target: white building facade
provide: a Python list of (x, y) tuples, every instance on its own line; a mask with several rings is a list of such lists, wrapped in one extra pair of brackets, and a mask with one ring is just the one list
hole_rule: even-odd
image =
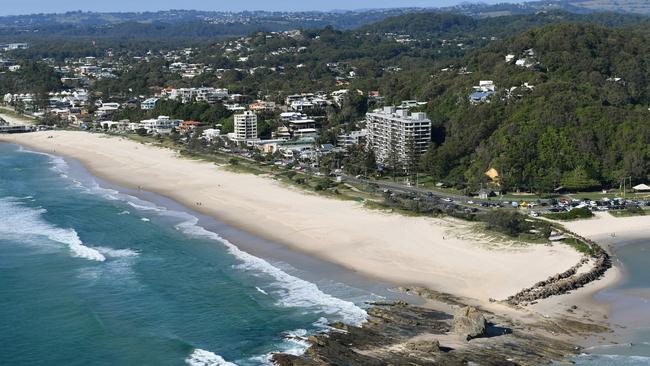
[(239, 141), (245, 141), (256, 140), (258, 139), (257, 130), (257, 115), (250, 111), (245, 111), (243, 114), (234, 114), (234, 140)]
[(367, 114), (367, 145), (375, 154), (377, 162), (387, 165), (401, 165), (407, 167), (416, 164), (419, 158), (430, 146), (432, 125), (426, 114), (422, 112), (412, 113), (403, 109), (398, 110), (394, 107), (385, 107)]

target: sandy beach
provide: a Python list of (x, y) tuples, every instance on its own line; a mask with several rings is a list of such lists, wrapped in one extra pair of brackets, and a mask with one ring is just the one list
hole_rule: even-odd
[[(80, 161), (95, 175), (123, 186), (153, 191), (243, 230), (343, 266), (367, 276), (400, 285), (419, 285), (486, 303), (489, 298), (502, 299), (547, 277), (566, 270), (580, 260), (580, 254), (565, 245), (522, 245), (515, 243), (494, 244), (474, 233), (470, 224), (454, 219), (417, 218), (366, 209), (360, 203), (331, 199), (289, 188), (269, 178), (234, 173), (210, 163), (180, 158), (176, 152), (135, 142), (127, 139), (83, 132), (58, 131), (0, 136), (0, 141), (17, 143), (45, 152), (66, 156)], [(591, 238), (592, 227), (577, 221), (568, 227)], [(631, 227), (639, 224), (630, 220)], [(594, 219), (595, 227), (601, 226)]]
[(565, 227), (583, 236), (602, 243), (613, 244), (626, 238), (641, 237), (650, 235), (650, 216), (614, 217), (606, 212), (597, 212), (593, 218), (585, 220), (580, 220), (564, 223)]

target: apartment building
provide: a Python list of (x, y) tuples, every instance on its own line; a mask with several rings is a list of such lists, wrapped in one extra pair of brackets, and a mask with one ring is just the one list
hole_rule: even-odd
[(419, 156), (425, 152), (429, 146), (431, 139), (431, 121), (424, 112), (411, 113), (405, 109), (396, 109), (396, 107), (386, 107), (367, 113), (367, 140), (368, 146), (375, 154), (378, 163), (389, 165), (400, 165), (406, 169), (416, 163)]
[(234, 132), (233, 139), (236, 141), (249, 141), (258, 139), (257, 130), (257, 115), (250, 111), (245, 111), (243, 114), (234, 114)]

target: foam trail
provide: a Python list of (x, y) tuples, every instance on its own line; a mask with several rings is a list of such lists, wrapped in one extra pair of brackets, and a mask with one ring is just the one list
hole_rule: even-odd
[(265, 295), (268, 295), (268, 293), (262, 289), (258, 287), (256, 287), (256, 290), (261, 293)]
[[(96, 182), (92, 181), (86, 191), (92, 194), (98, 194), (110, 200), (122, 200), (135, 209), (155, 212), (159, 214), (175, 217), (186, 221), (175, 227), (187, 234), (218, 241), (226, 247), (229, 253), (241, 261), (240, 268), (265, 273), (274, 279), (284, 293), (278, 301), (278, 305), (288, 307), (301, 307), (310, 308), (328, 314), (341, 316), (344, 322), (357, 325), (365, 321), (367, 317), (367, 313), (352, 302), (343, 300), (322, 292), (317, 285), (293, 276), (274, 266), (268, 262), (245, 252), (216, 233), (207, 230), (197, 225), (199, 219), (183, 212), (171, 211), (127, 194), (123, 194), (117, 191), (100, 187)], [(25, 150), (25, 151), (49, 156), (53, 160), (53, 164), (64, 172), (68, 164), (60, 157), (45, 153), (41, 153)], [(104, 258), (102, 254), (95, 251), (99, 258)]]
[(195, 366), (238, 366), (231, 362), (226, 361), (220, 356), (209, 351), (204, 350), (200, 349), (195, 349), (191, 355), (185, 360), (188, 365)]
[[(42, 214), (47, 211), (42, 208), (31, 208), (23, 205), (11, 198), (0, 199), (0, 217), (6, 218), (0, 221), (0, 234), (22, 237), (27, 236), (44, 236), (51, 240), (67, 245), (74, 256), (95, 261), (105, 261), (106, 259), (98, 250), (85, 246), (74, 229), (66, 229), (60, 228), (46, 221), (42, 218)], [(21, 225), (14, 225), (17, 221)]]
[(249, 254), (241, 250), (236, 246), (220, 236), (197, 225), (199, 219), (189, 215), (191, 219), (175, 226), (181, 231), (192, 236), (207, 238), (221, 242), (227, 249), (229, 253), (241, 261), (240, 268), (262, 272), (274, 278), (285, 293), (278, 302), (280, 306), (313, 308), (326, 314), (338, 314), (342, 317), (344, 322), (357, 325), (365, 321), (367, 317), (367, 313), (353, 303), (332, 296), (321, 291), (315, 284), (290, 275), (262, 259)]
[(632, 366), (646, 366), (650, 364), (650, 357), (642, 356), (611, 355), (605, 354), (582, 354), (577, 357), (578, 365), (584, 364), (601, 366), (627, 365)]
[(96, 250), (105, 255), (106, 256), (113, 258), (119, 258), (136, 257), (140, 254), (136, 251), (131, 249), (116, 249), (105, 247), (96, 247)]
[(68, 168), (69, 168), (67, 163), (62, 157), (42, 152), (31, 150), (25, 148), (21, 145), (19, 145), (18, 152), (40, 155), (47, 156), (50, 160), (51, 165), (52, 163), (52, 169), (64, 177), (67, 177)]

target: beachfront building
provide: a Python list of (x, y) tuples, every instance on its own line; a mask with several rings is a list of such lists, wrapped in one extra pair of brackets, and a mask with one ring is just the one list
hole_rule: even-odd
[(250, 111), (245, 111), (243, 114), (234, 114), (234, 129), (233, 140), (238, 141), (249, 141), (258, 139), (257, 130), (257, 115)]
[(400, 166), (406, 169), (416, 164), (419, 156), (425, 152), (429, 146), (431, 139), (431, 121), (424, 112), (411, 113), (407, 110), (393, 107), (386, 107), (367, 113), (367, 147), (372, 149), (379, 163), (393, 167)]
[(210, 143), (219, 138), (221, 134), (219, 129), (216, 129), (210, 128), (203, 131), (201, 138), (206, 141)]
[(172, 129), (178, 127), (183, 120), (173, 120), (168, 116), (159, 116), (155, 119), (142, 120), (139, 124), (130, 124), (129, 128), (135, 131), (139, 129), (143, 129), (146, 130), (147, 134), (162, 135), (170, 134), (172, 131)]

